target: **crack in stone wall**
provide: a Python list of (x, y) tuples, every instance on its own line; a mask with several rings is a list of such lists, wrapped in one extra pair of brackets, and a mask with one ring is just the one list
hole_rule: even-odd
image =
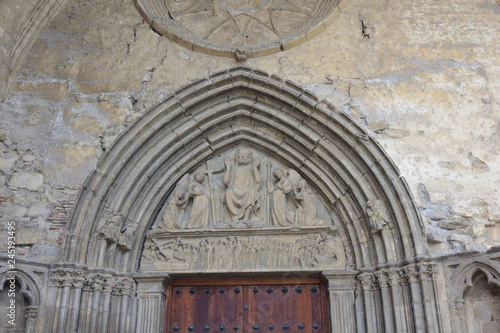
[[(500, 213), (495, 192), (500, 136), (500, 120), (495, 115), (500, 107), (497, 97), (498, 77), (493, 61), (498, 53), (497, 35), (488, 33), (498, 13), (498, 4), (481, 1), (455, 4), (457, 10), (451, 15), (442, 9), (448, 8), (451, 1), (425, 2), (415, 6), (407, 2), (388, 1), (368, 4), (352, 0), (339, 17), (339, 25), (332, 25), (314, 40), (273, 56), (246, 60), (249, 66), (262, 69), (298, 83), (352, 117), (357, 124), (382, 144), (408, 181), (428, 226), (429, 241), (436, 254), (467, 251), (466, 241), (479, 250), (495, 245), (500, 236)], [(37, 169), (12, 151), (2, 154), (2, 166), (13, 162), (18, 172), (43, 174), (43, 186), (77, 188), (92, 171), (102, 154), (107, 152), (117, 137), (147, 110), (180, 86), (235, 64), (234, 60), (201, 54), (175, 44), (154, 32), (138, 13), (132, 1), (106, 1), (88, 0), (69, 4), (42, 33), (17, 75), (11, 79), (1, 111), (14, 114), (1, 122), (16, 139), (21, 152), (38, 152), (37, 160), (43, 167)], [(419, 184), (423, 183), (430, 198), (420, 195)], [(12, 175), (0, 174), (0, 182), (7, 184)], [(457, 25), (453, 30), (439, 29), (448, 22)], [(67, 195), (55, 201), (59, 203), (71, 201)], [(12, 195), (1, 205), (11, 207)], [(466, 21), (474, 22), (474, 27), (468, 27)]]

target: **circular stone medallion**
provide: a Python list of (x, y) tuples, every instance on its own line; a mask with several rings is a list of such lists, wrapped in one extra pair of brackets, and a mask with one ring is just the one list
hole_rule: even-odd
[(312, 38), (326, 29), (326, 27), (340, 11), (340, 4), (349, 0), (135, 0), (140, 12), (154, 30), (193, 50), (221, 56), (231, 56), (236, 55), (239, 60), (243, 60), (249, 57), (263, 56), (288, 49)]
[(258, 10), (271, 1), (267, 0), (240, 0), (242, 1), (234, 0), (215, 0), (214, 2), (226, 10), (235, 11), (242, 13)]

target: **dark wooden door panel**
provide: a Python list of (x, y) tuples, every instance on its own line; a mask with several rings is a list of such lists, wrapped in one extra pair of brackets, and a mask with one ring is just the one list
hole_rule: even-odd
[(176, 280), (169, 286), (166, 313), (166, 323), (165, 332), (234, 333), (245, 333), (308, 332), (312, 333), (329, 332), (329, 315), (326, 289), (319, 279), (260, 279), (246, 280), (242, 279), (206, 280), (194, 279)]

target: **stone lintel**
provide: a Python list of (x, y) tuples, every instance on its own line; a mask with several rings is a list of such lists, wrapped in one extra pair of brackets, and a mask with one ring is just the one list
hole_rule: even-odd
[(148, 238), (165, 239), (181, 237), (181, 236), (193, 238), (201, 238), (223, 236), (231, 235), (240, 236), (271, 235), (302, 235), (310, 233), (326, 233), (334, 235), (338, 235), (338, 231), (336, 227), (332, 225), (327, 226), (316, 226), (270, 227), (239, 229), (219, 229), (197, 230), (152, 230), (147, 234)]

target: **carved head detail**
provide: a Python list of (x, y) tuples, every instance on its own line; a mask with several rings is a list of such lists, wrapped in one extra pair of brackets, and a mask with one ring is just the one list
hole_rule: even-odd
[(252, 151), (248, 149), (238, 149), (236, 152), (236, 158), (238, 163), (241, 164), (246, 164), (251, 163), (252, 159)]
[(175, 197), (173, 198), (180, 199), (183, 197), (183, 192), (180, 190), (175, 190), (173, 196)]
[(277, 169), (273, 171), (273, 175), (277, 180), (281, 180), (283, 178), (284, 174), (283, 170), (281, 169)]
[(305, 179), (301, 178), (298, 182), (298, 186), (300, 190), (302, 190), (306, 189), (307, 185), (307, 183)]
[(199, 172), (194, 175), (194, 180), (199, 183), (202, 184), (205, 179), (205, 174), (201, 172)]

